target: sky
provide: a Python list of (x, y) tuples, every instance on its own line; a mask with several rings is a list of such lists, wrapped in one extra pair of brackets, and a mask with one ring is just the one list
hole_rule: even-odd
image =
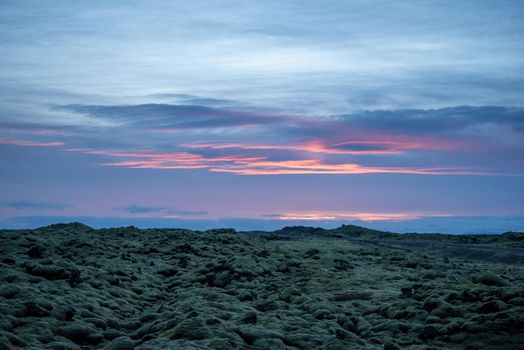
[(0, 228), (25, 228), (78, 220), (96, 227), (122, 226), (207, 228), (225, 226), (244, 230), (275, 229), (288, 225), (335, 227), (345, 222), (400, 232), (500, 232), (524, 229), (524, 3), (512, 0), (408, 1), (357, 0), (331, 1), (64, 1), (1, 0), (0, 9)]

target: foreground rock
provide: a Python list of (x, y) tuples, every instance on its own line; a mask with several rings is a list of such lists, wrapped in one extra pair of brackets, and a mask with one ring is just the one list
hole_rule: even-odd
[[(479, 241), (488, 249), (497, 249), (497, 256), (487, 259), (465, 251), (463, 260), (459, 249), (467, 249), (464, 237), (453, 246), (453, 254), (443, 255), (440, 245), (424, 237), (425, 246), (408, 239), (393, 239), (390, 235), (377, 236), (373, 231), (354, 227), (344, 227), (330, 231), (308, 228), (287, 228), (271, 234), (250, 233), (240, 234), (228, 229), (197, 232), (182, 230), (139, 230), (134, 227), (96, 231), (82, 224), (59, 224), (37, 230), (0, 231), (0, 349), (101, 349), (105, 350), (212, 349), (524, 349), (524, 269), (521, 263), (520, 235), (512, 234), (499, 239), (482, 237), (471, 249), (478, 249)], [(370, 237), (384, 239), (383, 244), (377, 244)]]

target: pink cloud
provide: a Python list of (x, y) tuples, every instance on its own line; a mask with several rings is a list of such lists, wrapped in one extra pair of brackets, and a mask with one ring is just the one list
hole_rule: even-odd
[(213, 172), (227, 172), (242, 175), (275, 175), (308, 174), (358, 174), (381, 173), (415, 174), (422, 175), (434, 175), (453, 174), (457, 175), (474, 174), (474, 172), (467, 171), (457, 168), (447, 168), (437, 167), (423, 168), (401, 167), (368, 167), (353, 163), (325, 164), (317, 159), (311, 159), (309, 160), (271, 161), (263, 161), (247, 162), (239, 164), (227, 165), (223, 167), (214, 167), (209, 170)]
[(335, 155), (388, 155), (401, 154), (415, 150), (432, 150), (449, 151), (459, 148), (458, 142), (453, 142), (446, 140), (429, 138), (429, 137), (422, 138), (402, 135), (394, 135), (366, 134), (347, 140), (329, 142), (318, 140), (313, 140), (297, 144), (287, 145), (263, 144), (237, 143), (208, 143), (204, 142), (181, 144), (181, 147), (193, 149), (205, 149), (218, 150), (229, 149), (252, 150), (279, 150), (294, 151)]
[(147, 169), (206, 169), (212, 172), (222, 172), (240, 175), (273, 175), (296, 174), (353, 174), (388, 173), (433, 175), (452, 174), (479, 174), (466, 169), (447, 167), (370, 167), (350, 162), (332, 164), (316, 158), (305, 159), (271, 160), (264, 156), (253, 157), (233, 155), (221, 156), (207, 156), (186, 152), (133, 151), (114, 150), (78, 149), (69, 149), (74, 151), (120, 159), (115, 161), (101, 163), (105, 166), (111, 166)]

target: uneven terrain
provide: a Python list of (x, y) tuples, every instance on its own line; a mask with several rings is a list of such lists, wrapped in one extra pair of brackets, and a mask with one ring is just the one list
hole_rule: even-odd
[(0, 350), (19, 349), (103, 349), (107, 350), (148, 349), (512, 349), (524, 349), (524, 234), (464, 236), (428, 235), (395, 235), (347, 225), (334, 230), (292, 227), (270, 233), (257, 232), (241, 233), (226, 229), (197, 232), (173, 229), (141, 230), (133, 227), (95, 230), (79, 223), (54, 225), (34, 230), (0, 230)]

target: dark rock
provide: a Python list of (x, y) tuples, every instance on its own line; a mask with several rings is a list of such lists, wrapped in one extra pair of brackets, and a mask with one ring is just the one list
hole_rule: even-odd
[(191, 311), (188, 315), (187, 313), (186, 319), (193, 318), (193, 317), (197, 317), (199, 315), (197, 311)]
[(125, 333), (121, 331), (114, 329), (110, 329), (104, 332), (103, 331), (104, 338), (108, 340), (112, 340), (125, 335)]
[(0, 350), (15, 350), (15, 349), (6, 339), (0, 338)]
[(123, 320), (125, 321), (120, 321), (120, 327), (123, 328), (131, 330), (136, 330), (142, 326), (141, 322), (140, 322), (137, 320)]
[(190, 260), (187, 256), (180, 256), (182, 257), (178, 257), (178, 266), (180, 266), (182, 268), (187, 268), (188, 265)]
[(319, 320), (331, 319), (331, 314), (328, 310), (324, 309), (319, 309), (314, 312), (312, 316), (316, 319)]
[(216, 318), (210, 318), (206, 320), (206, 324), (210, 326), (220, 324), (222, 323), (222, 321)]
[(401, 292), (403, 296), (407, 297), (411, 297), (413, 294), (413, 288), (409, 287), (403, 287), (402, 289), (401, 287)]
[(71, 269), (69, 272), (69, 276), (68, 281), (71, 287), (75, 287), (77, 285), (82, 281), (80, 275), (81, 277), (81, 273), (80, 270), (76, 269)]
[(427, 298), (423, 304), (423, 309), (429, 312), (441, 305), (441, 301), (438, 299), (430, 297), (431, 298)]
[(119, 337), (114, 339), (102, 349), (105, 350), (133, 350), (135, 349), (135, 345), (133, 341), (129, 337), (125, 336), (121, 336)]
[(223, 288), (230, 284), (232, 281), (232, 276), (233, 272), (231, 271), (222, 271), (214, 273), (210, 273), (206, 275), (206, 282), (208, 286), (213, 287)]
[(335, 331), (335, 335), (337, 339), (342, 339), (340, 340), (346, 339), (349, 332), (343, 329), (338, 329)]
[(477, 313), (484, 314), (495, 313), (501, 311), (501, 308), (498, 302), (496, 301), (490, 301), (483, 304), (477, 309)]
[(284, 241), (291, 240), (291, 239), (292, 238), (288, 237), (274, 233), (269, 233), (271, 234), (266, 234), (260, 237), (262, 238), (269, 241), (273, 241), (284, 240)]
[(141, 323), (145, 323), (150, 322), (158, 318), (159, 318), (160, 315), (157, 313), (149, 313), (142, 315), (139, 320)]
[(2, 260), (2, 264), (3, 263), (7, 265), (14, 265), (16, 262), (17, 261), (11, 258), (5, 258)]
[(343, 301), (362, 300), (371, 300), (372, 298), (372, 293), (370, 292), (347, 292), (349, 293), (340, 294), (335, 296), (334, 299), (336, 301)]
[(308, 250), (303, 254), (304, 258), (320, 259), (319, 254), (320, 254), (320, 250), (316, 249), (317, 248), (313, 248)]
[(0, 296), (7, 299), (11, 299), (17, 295), (20, 291), (20, 289), (14, 285), (7, 285), (7, 286), (0, 288)]
[(48, 317), (50, 314), (50, 312), (44, 308), (34, 302), (26, 302), (25, 304), (24, 302), (25, 310), (24, 315), (28, 317)]
[(231, 234), (235, 234), (237, 233), (235, 229), (231, 228), (222, 228), (218, 229), (214, 229), (206, 230), (205, 233), (218, 235)]
[(342, 328), (351, 332), (355, 332), (356, 328), (355, 324), (349, 317), (345, 316), (339, 316), (337, 320), (337, 322)]
[(423, 341), (434, 339), (438, 334), (439, 333), (437, 328), (434, 326), (430, 326), (432, 325), (428, 326), (425, 326), (422, 330), (418, 335), (418, 338), (422, 340)]
[(401, 349), (398, 345), (391, 341), (384, 343), (384, 350), (401, 350)]
[(71, 324), (61, 327), (56, 330), (56, 333), (78, 344), (85, 342), (90, 335), (94, 333), (94, 330), (86, 324), (81, 322), (76, 322)]
[(29, 273), (36, 276), (42, 277), (49, 280), (53, 280), (66, 279), (68, 276), (65, 270), (66, 269), (61, 268), (51, 265), (36, 265), (36, 266), (29, 270)]
[(240, 294), (236, 297), (241, 301), (252, 301), (256, 299), (257, 295), (253, 291), (249, 291), (243, 290), (245, 291), (241, 291)]
[(11, 275), (6, 275), (4, 278), (5, 281), (9, 283), (11, 283), (15, 281), (18, 277), (16, 274), (9, 274)]
[(256, 307), (257, 310), (261, 312), (265, 312), (274, 310), (278, 309), (278, 305), (276, 302), (272, 301), (269, 301), (258, 304)]
[(102, 319), (94, 317), (89, 317), (82, 320), (88, 323), (93, 324), (96, 328), (100, 329), (105, 330), (107, 329), (107, 325), (105, 321)]
[(242, 324), (256, 324), (257, 322), (257, 313), (252, 311), (245, 314), (240, 318), (239, 323)]
[(507, 281), (502, 278), (498, 276), (493, 274), (488, 273), (480, 276), (474, 277), (473, 280), (476, 283), (485, 284), (483, 285), (492, 286), (508, 286), (509, 284)]
[(75, 315), (76, 311), (73, 307), (66, 305), (64, 306), (58, 307), (55, 313), (55, 317), (59, 320), (66, 321), (71, 321)]
[(163, 269), (156, 272), (166, 278), (172, 277), (176, 275), (179, 272), (174, 268), (165, 268), (167, 269)]
[(448, 294), (445, 299), (447, 302), (451, 302), (458, 301), (462, 299), (458, 293), (452, 292)]
[(198, 316), (193, 318), (184, 320), (168, 333), (168, 336), (172, 339), (180, 339), (197, 340), (209, 338), (212, 334), (209, 328), (202, 318), (203, 317)]
[(264, 249), (262, 250), (257, 252), (255, 255), (262, 258), (268, 258), (271, 254), (268, 250)]
[(185, 243), (175, 248), (175, 252), (179, 253), (192, 254), (196, 253), (197, 252), (193, 247), (192, 245), (188, 243)]
[(301, 295), (301, 292), (295, 288), (291, 287), (286, 287), (288, 288), (284, 288), (279, 294), (279, 299), (286, 302), (286, 303), (290, 303), (292, 301), (293, 297), (296, 297)]
[(104, 338), (103, 334), (99, 333), (93, 333), (86, 337), (86, 342), (93, 345), (97, 345), (98, 344), (104, 340)]
[(412, 261), (405, 262), (404, 267), (410, 268), (414, 268), (413, 269), (418, 267), (420, 265), (416, 262)]
[(45, 251), (45, 247), (44, 249), (43, 247), (38, 245), (34, 245), (27, 251), (27, 255), (31, 258), (35, 259), (39, 259), (42, 258)]
[(354, 268), (351, 263), (345, 260), (341, 259), (334, 259), (334, 266), (336, 270), (346, 271)]
[(480, 300), (478, 293), (470, 291), (463, 291), (462, 296), (462, 300), (467, 303), (471, 303), (476, 302)]
[(2, 332), (1, 336), (0, 334), (0, 339), (2, 336), (5, 337), (8, 342), (12, 345), (16, 347), (26, 347), (29, 345), (23, 339), (14, 334), (10, 332)]

